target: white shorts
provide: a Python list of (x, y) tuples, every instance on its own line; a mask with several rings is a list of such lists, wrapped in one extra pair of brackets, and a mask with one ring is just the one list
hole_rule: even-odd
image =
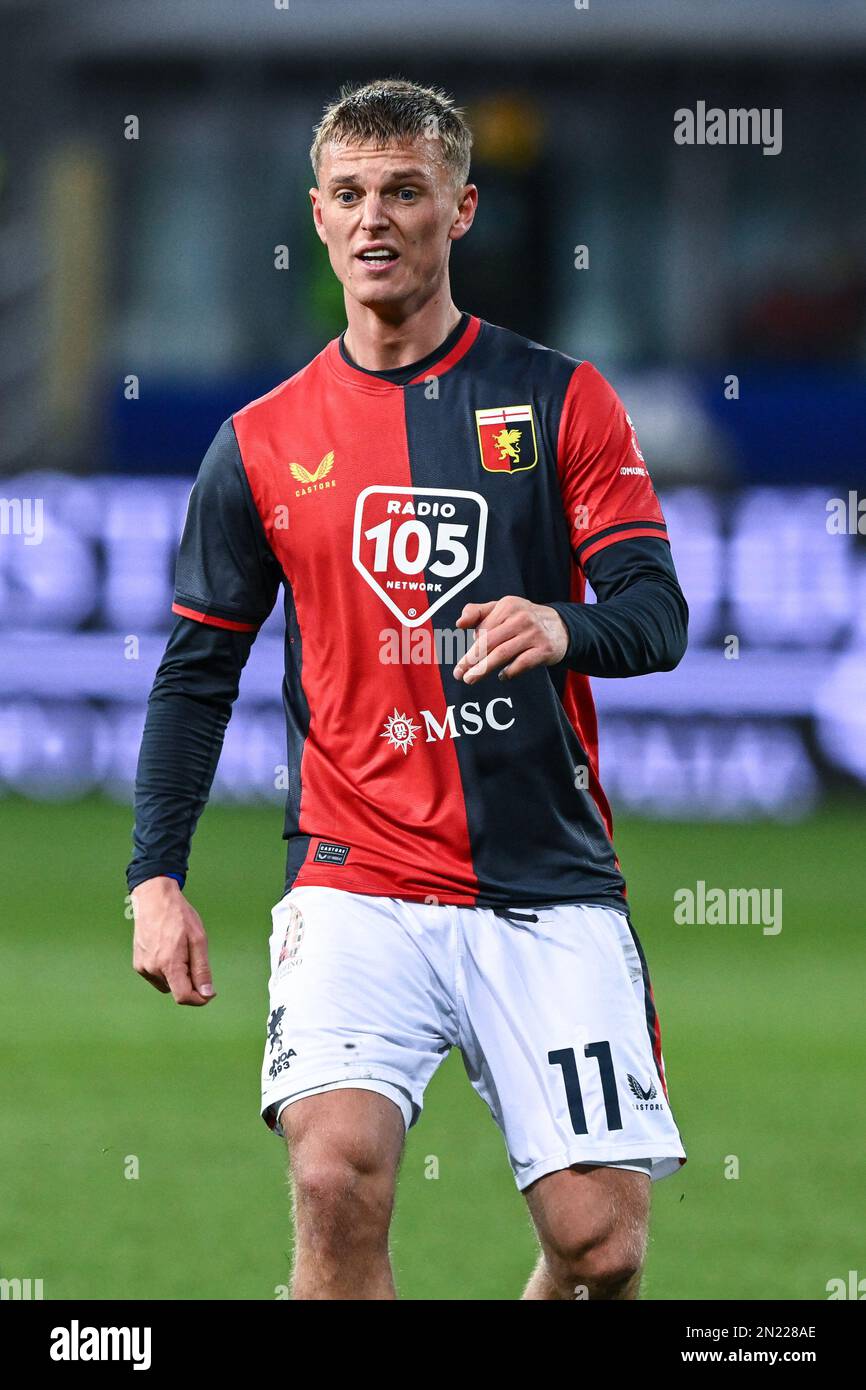
[(687, 1158), (667, 1098), (659, 1028), (644, 956), (627, 915), (613, 909), (581, 904), (514, 910), (511, 918), (490, 909), (419, 903), (308, 885), (291, 890), (274, 908), (270, 947), (270, 1006), (262, 1071), (261, 1113), (269, 1127), (282, 1137), (279, 1117), (285, 1106), (310, 1094), (345, 1087), (373, 1090), (390, 1098), (402, 1111), (406, 1130), (419, 1119), (426, 1085), (451, 1047), (459, 1047), (472, 1085), (487, 1104), (504, 1137), (517, 1186), (522, 1190), (545, 1174), (580, 1163), (636, 1167), (657, 1180), (677, 1171)]

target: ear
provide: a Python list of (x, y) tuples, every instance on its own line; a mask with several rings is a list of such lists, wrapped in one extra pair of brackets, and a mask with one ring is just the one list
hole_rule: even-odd
[(309, 188), (309, 195), (311, 200), (314, 225), (317, 234), (320, 240), (323, 244), (327, 244), (327, 238), (322, 219), (322, 198), (321, 191), (316, 187)]
[(458, 195), (457, 211), (449, 231), (449, 239), (456, 240), (462, 238), (470, 230), (478, 205), (478, 190), (475, 184), (466, 184)]

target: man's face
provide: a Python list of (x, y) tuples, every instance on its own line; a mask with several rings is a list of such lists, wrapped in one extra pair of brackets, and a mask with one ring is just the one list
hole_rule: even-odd
[(400, 317), (424, 304), (446, 279), (451, 241), (461, 238), (470, 227), (478, 199), (474, 184), (456, 188), (450, 172), (439, 159), (437, 141), (422, 138), (412, 143), (394, 143), (382, 148), (332, 143), (323, 153), (319, 169), (319, 187), (310, 190), (315, 226), (321, 240), (326, 244), (333, 270), (349, 295), (365, 306), (395, 309)]

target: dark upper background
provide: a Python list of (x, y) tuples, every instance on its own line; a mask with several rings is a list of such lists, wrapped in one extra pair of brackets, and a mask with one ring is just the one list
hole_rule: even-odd
[[(866, 6), (846, 0), (655, 0), (594, 0), (585, 12), (562, 0), (442, 0), (435, 5), (377, 0), (291, 0), (286, 10), (269, 0), (6, 1), (0, 7), (6, 62), (0, 112), (0, 471), (34, 468), (191, 474), (221, 418), (296, 370), (343, 326), (341, 293), (309, 221), (310, 129), (342, 81), (395, 73), (443, 85), (467, 108), (476, 138), (472, 176), (482, 192), (476, 226), (451, 255), (457, 305), (596, 363), (624, 393), (659, 481), (855, 481), (866, 419), (863, 384), (866, 367)], [(680, 147), (673, 141), (674, 110), (704, 100), (708, 106), (783, 108), (783, 152), (767, 157), (756, 147)], [(577, 244), (589, 245), (590, 270), (572, 266)], [(724, 378), (740, 377), (740, 401), (725, 400)], [(274, 247), (289, 247), (289, 270), (274, 269)], [(139, 377), (139, 399), (123, 399), (128, 374)], [(128, 115), (140, 119), (139, 140), (123, 138)]]

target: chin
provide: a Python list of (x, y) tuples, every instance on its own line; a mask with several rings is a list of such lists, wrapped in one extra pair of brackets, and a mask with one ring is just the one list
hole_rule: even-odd
[(374, 307), (388, 305), (398, 305), (412, 299), (415, 291), (411, 289), (391, 287), (384, 285), (378, 286), (353, 287), (349, 292), (356, 301), (366, 307)]

